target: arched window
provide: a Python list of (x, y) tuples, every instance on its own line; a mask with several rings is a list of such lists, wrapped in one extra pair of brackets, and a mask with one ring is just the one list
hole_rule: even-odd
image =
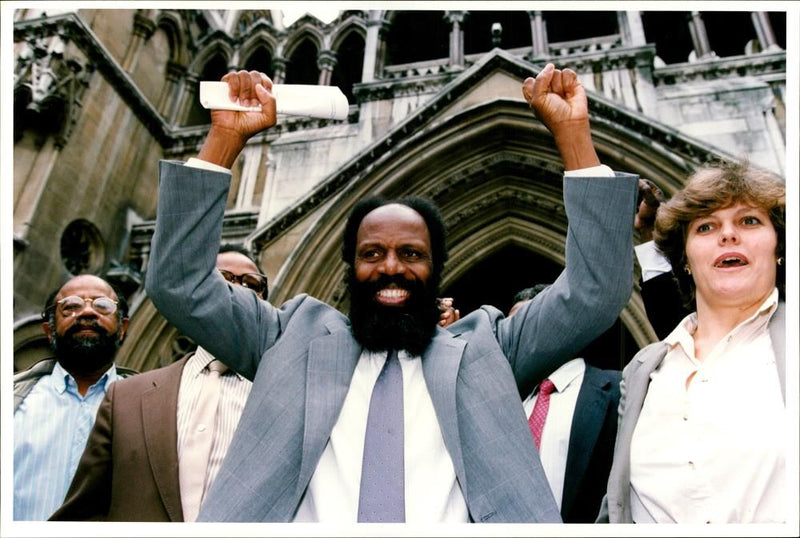
[(286, 83), (291, 84), (308, 84), (317, 85), (319, 78), (319, 69), (317, 65), (318, 48), (311, 39), (305, 38), (293, 51), (287, 63), (286, 72)]
[(154, 106), (158, 106), (162, 93), (167, 85), (167, 66), (173, 55), (171, 49), (171, 42), (170, 37), (164, 27), (158, 27), (144, 44), (139, 52), (135, 70), (131, 74), (132, 79), (145, 96)]
[[(204, 67), (199, 80), (214, 81), (220, 80), (228, 71), (228, 65), (224, 56), (218, 53), (211, 57)], [(192, 104), (185, 123), (188, 126), (210, 124), (210, 111), (203, 108), (199, 101), (199, 83), (192, 98)]]
[(261, 45), (252, 52), (244, 62), (244, 69), (249, 71), (253, 70), (265, 73), (272, 78), (272, 66), (271, 66), (273, 57), (269, 49), (265, 46)]
[(355, 100), (352, 89), (354, 84), (361, 81), (365, 50), (365, 44), (364, 40), (357, 32), (353, 31), (344, 39), (336, 52), (338, 61), (333, 73), (331, 84), (340, 88), (347, 98), (350, 104), (354, 104)]

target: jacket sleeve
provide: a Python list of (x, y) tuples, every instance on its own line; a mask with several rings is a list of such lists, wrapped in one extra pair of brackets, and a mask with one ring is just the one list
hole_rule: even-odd
[(160, 183), (156, 224), (146, 278), (146, 291), (161, 314), (182, 332), (243, 376), (253, 380), (262, 352), (277, 340), (283, 323), (291, 314), (292, 304), (280, 311), (248, 290), (227, 283), (216, 270), (216, 258), (219, 248), (223, 218), (230, 180), (230, 174), (184, 166), (178, 163), (162, 161), (160, 165)]
[[(514, 316), (498, 321), (498, 339), (511, 365), (521, 394), (527, 394), (547, 375), (569, 360), (612, 325), (629, 300), (633, 289), (633, 227), (638, 181), (637, 175), (617, 173), (615, 177), (569, 177), (564, 179), (564, 200), (568, 221), (565, 250), (565, 268), (553, 284), (526, 304)], [(535, 279), (535, 267), (530, 273)]]
[(112, 383), (99, 407), (94, 425), (63, 504), (49, 519), (56, 521), (81, 521), (104, 520), (108, 514), (111, 498), (112, 468), (112, 421), (113, 397), (116, 383)]

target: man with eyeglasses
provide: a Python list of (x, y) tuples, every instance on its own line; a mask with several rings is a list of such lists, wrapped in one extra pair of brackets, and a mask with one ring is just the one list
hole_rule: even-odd
[(114, 357), (125, 336), (128, 323), (128, 308), (124, 297), (103, 279), (92, 275), (79, 275), (66, 282), (48, 297), (42, 314), (44, 331), (50, 343), (54, 358), (41, 361), (14, 376), (14, 520), (46, 520), (63, 501), (74, 474), (103, 396), (115, 380), (137, 373), (114, 364)]
[[(213, 482), (238, 423), (252, 384), (249, 380), (230, 370), (212, 373), (220, 363), (201, 346), (196, 351), (165, 367), (145, 372), (110, 388), (99, 409), (96, 421), (63, 505), (52, 515), (51, 520), (73, 521), (84, 520), (173, 522), (194, 521), (205, 492)], [(268, 294), (267, 278), (244, 248), (234, 245), (223, 245), (218, 251), (216, 269), (228, 283), (253, 291), (247, 296), (254, 301), (266, 301)], [(212, 398), (217, 403), (207, 417), (196, 418)]]

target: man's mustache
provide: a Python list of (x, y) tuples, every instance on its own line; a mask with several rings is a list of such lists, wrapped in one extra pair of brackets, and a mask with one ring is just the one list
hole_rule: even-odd
[(418, 285), (415, 281), (411, 281), (400, 275), (392, 275), (380, 274), (377, 280), (367, 283), (371, 292), (374, 293), (389, 286), (389, 285), (393, 284), (402, 289), (413, 292)]
[(100, 335), (104, 336), (108, 334), (108, 331), (96, 320), (79, 320), (64, 332), (64, 337), (72, 337), (78, 332), (87, 329), (92, 329)]

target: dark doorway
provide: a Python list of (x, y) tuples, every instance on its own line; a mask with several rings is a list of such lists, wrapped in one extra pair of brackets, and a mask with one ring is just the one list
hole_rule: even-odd
[[(485, 304), (495, 306), (506, 314), (512, 305), (513, 296), (522, 289), (541, 283), (552, 283), (564, 268), (558, 263), (519, 246), (511, 245), (474, 264), (472, 269), (455, 282), (443, 289), (441, 296), (454, 297), (454, 303), (463, 316)], [(614, 325), (579, 354), (591, 365), (605, 369), (621, 369), (639, 349), (633, 338), (619, 319)]]

